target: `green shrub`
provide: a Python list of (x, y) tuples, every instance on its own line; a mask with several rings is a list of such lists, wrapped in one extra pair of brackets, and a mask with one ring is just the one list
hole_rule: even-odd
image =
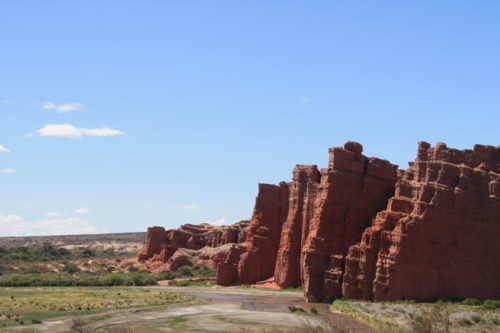
[(500, 300), (485, 300), (483, 304), (483, 306), (485, 309), (489, 309), (492, 310), (500, 308)]
[(481, 321), (481, 317), (477, 315), (473, 315), (472, 317), (471, 315), (471, 320), (476, 323), (479, 323)]
[(156, 278), (150, 274), (140, 273), (132, 273), (131, 278), (132, 276), (133, 284), (136, 286), (143, 286), (156, 284)]
[(465, 298), (462, 302), (462, 304), (469, 306), (478, 306), (482, 304), (482, 303), (479, 299), (473, 298)]
[(67, 263), (62, 269), (63, 272), (68, 272), (66, 273), (72, 274), (76, 273), (80, 271), (80, 268), (74, 264), (72, 263)]
[(288, 307), (291, 312), (296, 313), (305, 313), (305, 309), (302, 307), (298, 305), (293, 305)]
[(435, 300), (434, 303), (439, 304), (444, 304), (450, 302), (447, 299), (443, 298), (439, 298)]
[(88, 248), (82, 250), (79, 256), (83, 258), (86, 258), (95, 257), (96, 255), (94, 251)]
[(179, 277), (191, 277), (194, 275), (192, 271), (191, 267), (187, 266), (180, 266), (176, 271), (176, 276)]
[(469, 320), (464, 318), (459, 320), (458, 321), (458, 325), (461, 326), (471, 326), (474, 324)]
[(216, 272), (206, 265), (194, 265), (191, 269), (192, 272), (194, 276), (199, 277), (214, 277)]
[(310, 311), (311, 311), (311, 314), (317, 315), (318, 314), (318, 310), (314, 307), (312, 307)]
[(32, 319), (31, 322), (33, 324), (41, 324), (42, 322), (40, 320), (36, 319)]
[(186, 280), (173, 280), (168, 284), (172, 286), (185, 287), (190, 285), (190, 282)]
[(171, 271), (163, 271), (159, 273), (158, 278), (160, 280), (171, 280), (175, 278), (176, 276), (175, 272)]

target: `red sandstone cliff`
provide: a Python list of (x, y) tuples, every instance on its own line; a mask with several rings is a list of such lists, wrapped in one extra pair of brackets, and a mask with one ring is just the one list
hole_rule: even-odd
[(385, 208), (387, 200), (394, 192), (394, 187), (397, 177), (397, 166), (383, 160), (375, 158), (368, 158), (361, 154), (362, 150), (361, 145), (354, 143), (347, 143), (344, 148), (330, 148), (329, 169), (321, 169), (321, 181), (306, 241), (302, 250), (302, 276), (305, 295), (309, 301), (327, 301), (341, 296), (344, 261), (350, 246), (358, 242), (364, 229), (371, 224), (371, 220), (377, 212)]
[(473, 150), (459, 150), (447, 148), (445, 144), (439, 143), (432, 149), (428, 143), (420, 143), (416, 160), (404, 172), (387, 161), (362, 155), (362, 145), (348, 141), (344, 146), (331, 148), (328, 167), (319, 171), (315, 165), (297, 165), (294, 170), (292, 182), (277, 185), (260, 184), (251, 221), (224, 227), (183, 225), (180, 229), (167, 231), (159, 227), (148, 229), (148, 239), (138, 256), (140, 260), (148, 259), (166, 264), (168, 269), (175, 269), (182, 264), (191, 264), (203, 260), (213, 267), (217, 267), (217, 283), (221, 285), (252, 283), (273, 278), (275, 283), (281, 288), (303, 285), (306, 298), (310, 301), (328, 301), (341, 296), (379, 301), (406, 298), (429, 300), (440, 297), (451, 298), (475, 297), (496, 299), (500, 298), (500, 206), (500, 147), (476, 145)]
[(264, 184), (259, 184), (259, 189), (252, 217), (247, 232), (247, 237), (246, 242), (240, 245), (235, 245), (230, 249), (227, 259), (224, 263), (219, 264), (217, 275), (218, 284), (225, 285), (236, 283), (254, 283), (271, 277), (274, 273), (277, 255), (280, 244), (280, 240), (282, 225), (286, 218), (288, 210), (289, 191), (286, 183), (282, 182), (279, 186)]
[(473, 297), (478, 298), (500, 298), (500, 197), (500, 177), (499, 173), (500, 147), (476, 145), (473, 150), (459, 150), (447, 148), (445, 144), (439, 142), (433, 149), (426, 142), (420, 142), (417, 158), (397, 181), (395, 196), (390, 199), (387, 209), (378, 214), (370, 227), (363, 234), (361, 242), (351, 247), (347, 258), (343, 289), (343, 295), (347, 297), (380, 300), (392, 300), (404, 298), (427, 300), (440, 297), (451, 298)]
[(313, 213), (314, 205), (317, 195), (320, 179), (320, 175), (316, 165), (297, 165), (294, 170), (293, 175), (293, 180), (289, 185), (290, 198), (289, 199), (289, 209), (286, 221), (283, 226), (277, 260), (274, 272), (274, 278), (277, 285), (283, 288), (290, 287), (296, 287), (302, 285), (301, 278), (302, 271), (300, 262), (301, 260), (301, 252), (308, 234), (309, 226)]

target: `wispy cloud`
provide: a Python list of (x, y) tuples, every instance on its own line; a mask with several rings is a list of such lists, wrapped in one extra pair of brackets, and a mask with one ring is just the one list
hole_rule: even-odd
[(65, 123), (67, 124), (47, 124), (37, 131), (38, 135), (49, 137), (58, 137), (77, 138), (81, 138), (85, 136), (112, 137), (124, 135), (123, 131), (112, 129), (107, 127), (90, 129), (86, 128), (78, 128), (71, 124)]
[(89, 208), (79, 208), (75, 210), (75, 213), (78, 214), (82, 215), (83, 214), (87, 214), (91, 211), (90, 210)]
[(182, 210), (192, 210), (197, 208), (199, 207), (195, 204), (187, 204), (185, 205), (184, 205), (177, 207), (177, 209)]
[(302, 102), (309, 102), (310, 100), (310, 98), (306, 96), (299, 96), (299, 100)]
[(2, 145), (0, 145), (0, 152), (10, 152), (10, 150), (4, 146)]
[(58, 217), (63, 216), (63, 213), (59, 212), (48, 212), (46, 215), (46, 216), (51, 217)]
[(15, 173), (16, 171), (15, 169), (9, 168), (3, 168), (5, 169), (0, 169), (0, 173)]
[(56, 235), (79, 234), (87, 234), (105, 232), (108, 230), (101, 230), (92, 225), (89, 221), (77, 217), (73, 217), (57, 219), (41, 219), (33, 221), (27, 221), (18, 215), (4, 215), (0, 214), (0, 236), (20, 236), (43, 235)]
[(223, 217), (222, 218), (214, 220), (215, 221), (210, 221), (208, 220), (203, 223), (208, 223), (208, 224), (220, 226), (222, 225), (226, 225), (226, 219), (227, 218)]
[(51, 102), (47, 102), (42, 105), (42, 109), (47, 110), (57, 110), (59, 114), (60, 113), (64, 113), (74, 111), (81, 109), (84, 105), (77, 103), (70, 103), (57, 105)]

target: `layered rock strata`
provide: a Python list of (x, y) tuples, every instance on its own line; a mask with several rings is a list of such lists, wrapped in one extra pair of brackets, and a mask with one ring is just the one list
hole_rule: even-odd
[(281, 232), (283, 224), (287, 217), (289, 200), (289, 191), (288, 184), (282, 182), (278, 186), (266, 184), (259, 184), (259, 190), (251, 220), (247, 232), (247, 238), (245, 243), (238, 245), (234, 245), (230, 250), (226, 260), (219, 265), (217, 275), (219, 284), (223, 285), (227, 285), (235, 283), (254, 283), (268, 278), (274, 274), (275, 266), (280, 243)]
[(395, 195), (389, 201), (387, 208), (376, 216), (371, 227), (365, 230), (360, 242), (350, 248), (346, 263), (343, 291), (345, 297), (379, 300), (379, 301), (409, 298), (423, 301), (438, 298), (460, 298), (471, 297), (483, 299), (500, 297), (500, 241), (500, 184), (499, 179), (500, 147), (476, 145), (473, 150), (462, 150), (450, 149), (442, 142), (433, 147), (422, 141), (419, 145), (417, 158), (398, 179)]
[(397, 178), (397, 166), (392, 164), (385, 160), (365, 157), (362, 153), (361, 145), (354, 143), (347, 143), (344, 148), (330, 148), (329, 168), (321, 170), (321, 180), (306, 240), (302, 250), (302, 257), (301, 262), (304, 291), (308, 300), (315, 301), (327, 301), (341, 296), (345, 258), (350, 247), (359, 241), (363, 232), (377, 212), (385, 208), (388, 198), (394, 194), (394, 188)]
[(329, 167), (320, 170), (314, 165), (296, 165), (291, 182), (277, 185), (260, 184), (251, 220), (223, 228), (205, 225), (198, 226), (186, 225), (179, 229), (166, 231), (158, 227), (148, 229), (148, 238), (138, 257), (164, 263), (172, 270), (182, 264), (205, 262), (217, 269), (217, 284), (224, 285), (256, 283), (262, 281), (283, 288), (303, 285), (307, 300), (328, 302), (340, 296), (380, 301), (408, 298), (425, 301), (437, 298), (461, 298), (500, 299), (500, 293), (500, 218), (500, 147), (477, 145), (471, 150), (455, 150), (439, 142), (434, 148), (424, 142), (420, 142), (416, 160), (404, 171), (385, 160), (363, 156), (363, 147), (357, 142), (347, 142), (344, 146), (329, 149)]
[(277, 285), (283, 288), (290, 287), (297, 287), (302, 285), (301, 253), (304, 244), (309, 231), (309, 225), (313, 215), (315, 201), (317, 196), (320, 179), (320, 174), (316, 165), (297, 165), (293, 172), (293, 180), (289, 185), (289, 209), (286, 220), (283, 226), (274, 274), (274, 279)]
[[(434, 147), (422, 142), (419, 146), (417, 159), (404, 171), (385, 160), (362, 156), (362, 145), (350, 141), (342, 147), (331, 148), (328, 168), (318, 170), (316, 166), (299, 165), (294, 169), (293, 180), (287, 185), (289, 204), (278, 207), (277, 200), (269, 200), (265, 212), (274, 212), (274, 228), (281, 231), (276, 260), (271, 250), (276, 248), (274, 239), (254, 232), (264, 226), (272, 226), (273, 222), (267, 218), (265, 223), (252, 217), (247, 242), (232, 246), (225, 259), (218, 267), (218, 283), (224, 285), (262, 281), (273, 277), (275, 284), (282, 288), (303, 285), (306, 298), (310, 301), (330, 301), (341, 296), (379, 301), (406, 298), (421, 300), (431, 300), (438, 297), (453, 298), (475, 297), (484, 298), (500, 298), (500, 260), (496, 254), (500, 252), (500, 229), (499, 177), (500, 147), (476, 145), (473, 150), (455, 150), (440, 142)], [(254, 216), (263, 205), (258, 195)], [(274, 259), (276, 263), (272, 275), (268, 267)], [(284, 220), (282, 210), (287, 207), (288, 211)], [(255, 273), (252, 277), (247, 273), (253, 269)], [(244, 260), (250, 256), (253, 261)]]

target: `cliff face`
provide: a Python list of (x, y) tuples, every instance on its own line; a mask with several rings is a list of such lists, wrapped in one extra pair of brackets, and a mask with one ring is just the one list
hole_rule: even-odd
[(226, 261), (219, 266), (217, 275), (219, 284), (226, 285), (234, 283), (252, 283), (267, 279), (273, 275), (278, 251), (280, 244), (280, 239), (282, 227), (287, 215), (289, 191), (287, 183), (282, 182), (279, 186), (264, 184), (259, 184), (259, 189), (252, 217), (247, 232), (246, 242), (241, 245), (232, 247)]
[[(306, 298), (310, 301), (328, 301), (341, 296), (379, 301), (406, 298), (429, 300), (440, 297), (455, 298), (471, 297), (482, 298), (500, 298), (500, 262), (497, 255), (500, 251), (500, 190), (499, 179), (500, 147), (476, 145), (473, 150), (448, 149), (445, 144), (439, 143), (433, 149), (428, 143), (420, 143), (417, 158), (406, 171), (397, 170), (397, 166), (384, 160), (362, 156), (362, 145), (349, 141), (342, 147), (331, 148), (328, 168), (318, 171), (316, 166), (299, 165), (294, 169), (293, 180), (287, 184), (289, 203), (285, 205), (260, 193), (249, 229), (247, 243), (232, 246), (225, 261), (218, 265), (218, 284), (250, 283), (274, 277), (274, 281), (280, 288), (303, 285)], [(274, 272), (270, 273), (269, 266), (274, 259), (275, 237), (269, 237), (270, 227), (281, 231)], [(264, 197), (267, 202), (265, 212), (275, 212), (263, 221), (257, 217), (263, 206)], [(283, 211), (286, 207), (288, 211), (282, 227)], [(249, 278), (248, 272), (253, 270), (256, 274)], [(265, 234), (259, 231), (265, 226)]]
[(320, 179), (320, 175), (316, 165), (297, 165), (293, 172), (293, 180), (289, 185), (289, 208), (286, 221), (283, 226), (274, 274), (274, 278), (277, 285), (283, 288), (292, 287), (296, 287), (302, 285), (301, 277), (302, 273), (301, 264), (301, 252), (305, 242), (305, 238), (309, 230), (309, 226), (313, 213), (314, 205), (317, 195)]
[(147, 231), (147, 237), (145, 242), (143, 246), (137, 255), (137, 259), (140, 261), (146, 260), (153, 257), (153, 255), (161, 252), (161, 248), (162, 244), (166, 243), (166, 238), (165, 229), (162, 227), (149, 227)]
[(472, 151), (451, 149), (441, 142), (434, 147), (420, 142), (416, 160), (404, 171), (385, 160), (363, 156), (361, 144), (348, 141), (344, 146), (331, 148), (328, 167), (320, 170), (314, 165), (296, 165), (291, 182), (277, 185), (260, 184), (251, 220), (225, 227), (183, 225), (180, 229), (167, 231), (158, 227), (148, 229), (148, 239), (138, 256), (139, 260), (150, 259), (167, 264), (173, 270), (182, 263), (192, 263), (205, 258), (211, 267), (217, 267), (217, 284), (224, 285), (254, 283), (265, 280), (283, 288), (303, 285), (306, 298), (310, 301), (330, 301), (340, 296), (379, 301), (409, 298), (423, 301), (438, 298), (500, 298), (500, 201), (500, 147), (476, 145)]
[(349, 143), (343, 148), (334, 148), (330, 149), (329, 169), (321, 169), (321, 181), (307, 237), (303, 247), (301, 264), (303, 273), (302, 275), (305, 294), (308, 300), (315, 301), (328, 301), (341, 296), (345, 260), (349, 247), (359, 241), (365, 228), (371, 224), (371, 220), (379, 210), (384, 209), (388, 198), (393, 195), (397, 176), (397, 167), (384, 160), (373, 158), (368, 158), (361, 154), (362, 148), (360, 144)]
[(387, 209), (377, 214), (371, 227), (364, 232), (361, 241), (350, 248), (347, 260), (342, 294), (347, 297), (380, 300), (392, 300), (404, 298), (427, 300), (440, 297), (451, 298), (473, 297), (478, 298), (500, 298), (500, 261), (498, 257), (500, 250), (500, 194), (499, 176), (500, 147), (476, 145), (473, 150), (457, 150), (447, 148), (445, 144), (439, 143), (433, 148), (422, 142), (419, 146), (417, 158), (397, 181), (395, 196), (390, 199)]

